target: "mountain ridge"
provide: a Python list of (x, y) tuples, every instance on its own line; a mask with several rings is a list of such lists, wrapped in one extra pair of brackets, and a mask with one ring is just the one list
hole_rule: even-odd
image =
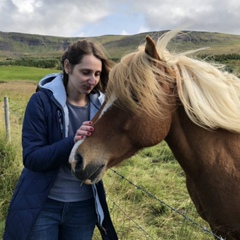
[[(145, 38), (148, 34), (155, 40), (168, 30), (164, 30), (162, 31), (146, 32), (130, 35), (106, 35), (91, 37), (63, 37), (43, 35), (12, 32), (4, 32), (0, 31), (0, 58), (12, 57), (13, 58), (26, 55), (53, 56), (57, 56), (62, 53), (67, 46), (78, 39), (92, 39), (100, 43), (107, 51), (110, 57), (119, 59), (125, 54), (136, 50), (139, 45), (145, 42)], [(240, 54), (240, 35), (229, 34), (214, 32), (183, 31), (173, 39), (169, 45), (170, 49), (179, 52), (187, 51), (187, 50), (205, 47), (210, 47), (210, 49), (204, 51), (204, 53), (215, 55), (218, 54)]]

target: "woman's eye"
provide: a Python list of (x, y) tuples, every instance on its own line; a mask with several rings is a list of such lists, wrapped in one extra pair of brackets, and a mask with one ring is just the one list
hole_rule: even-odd
[(89, 75), (89, 71), (83, 71), (82, 74), (85, 75)]
[(94, 75), (97, 77), (98, 77), (102, 74), (99, 72)]

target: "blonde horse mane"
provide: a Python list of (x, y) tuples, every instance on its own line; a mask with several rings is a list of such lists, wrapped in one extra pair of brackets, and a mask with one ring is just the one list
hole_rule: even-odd
[[(170, 96), (165, 93), (162, 84), (176, 84), (177, 93), (183, 105), (188, 116), (195, 124), (208, 129), (215, 129), (220, 128), (235, 132), (240, 132), (240, 79), (234, 75), (223, 71), (216, 65), (208, 63), (202, 60), (199, 60), (186, 56), (190, 53), (196, 52), (197, 50), (190, 51), (185, 53), (177, 54), (170, 53), (166, 47), (169, 42), (179, 31), (170, 31), (161, 36), (158, 40), (156, 46), (158, 54), (161, 60), (156, 62), (164, 66), (161, 68), (157, 68), (149, 61), (157, 61), (150, 58), (144, 51), (145, 47), (141, 45), (137, 51), (124, 56), (121, 61), (111, 70), (106, 97), (108, 98), (113, 94), (118, 100), (117, 104), (121, 107), (130, 109), (132, 111), (138, 113), (144, 112), (149, 115), (163, 117), (166, 113), (162, 104), (170, 104), (167, 100)], [(166, 69), (174, 70), (175, 74), (169, 74)]]

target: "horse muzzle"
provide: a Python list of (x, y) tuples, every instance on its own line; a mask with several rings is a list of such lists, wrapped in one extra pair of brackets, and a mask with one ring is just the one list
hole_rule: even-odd
[(71, 163), (72, 174), (78, 179), (86, 184), (93, 184), (97, 182), (101, 179), (101, 177), (103, 174), (105, 166), (105, 164), (97, 165), (89, 164), (85, 166), (84, 167), (83, 160), (83, 159), (81, 155), (77, 153), (74, 159), (75, 161)]

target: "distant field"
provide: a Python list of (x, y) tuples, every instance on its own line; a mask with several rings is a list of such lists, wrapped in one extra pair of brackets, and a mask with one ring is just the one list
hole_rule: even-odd
[(59, 70), (53, 69), (45, 69), (32, 67), (16, 66), (0, 66), (0, 81), (7, 81), (26, 80), (38, 82), (41, 78), (48, 74), (53, 73), (60, 72)]

